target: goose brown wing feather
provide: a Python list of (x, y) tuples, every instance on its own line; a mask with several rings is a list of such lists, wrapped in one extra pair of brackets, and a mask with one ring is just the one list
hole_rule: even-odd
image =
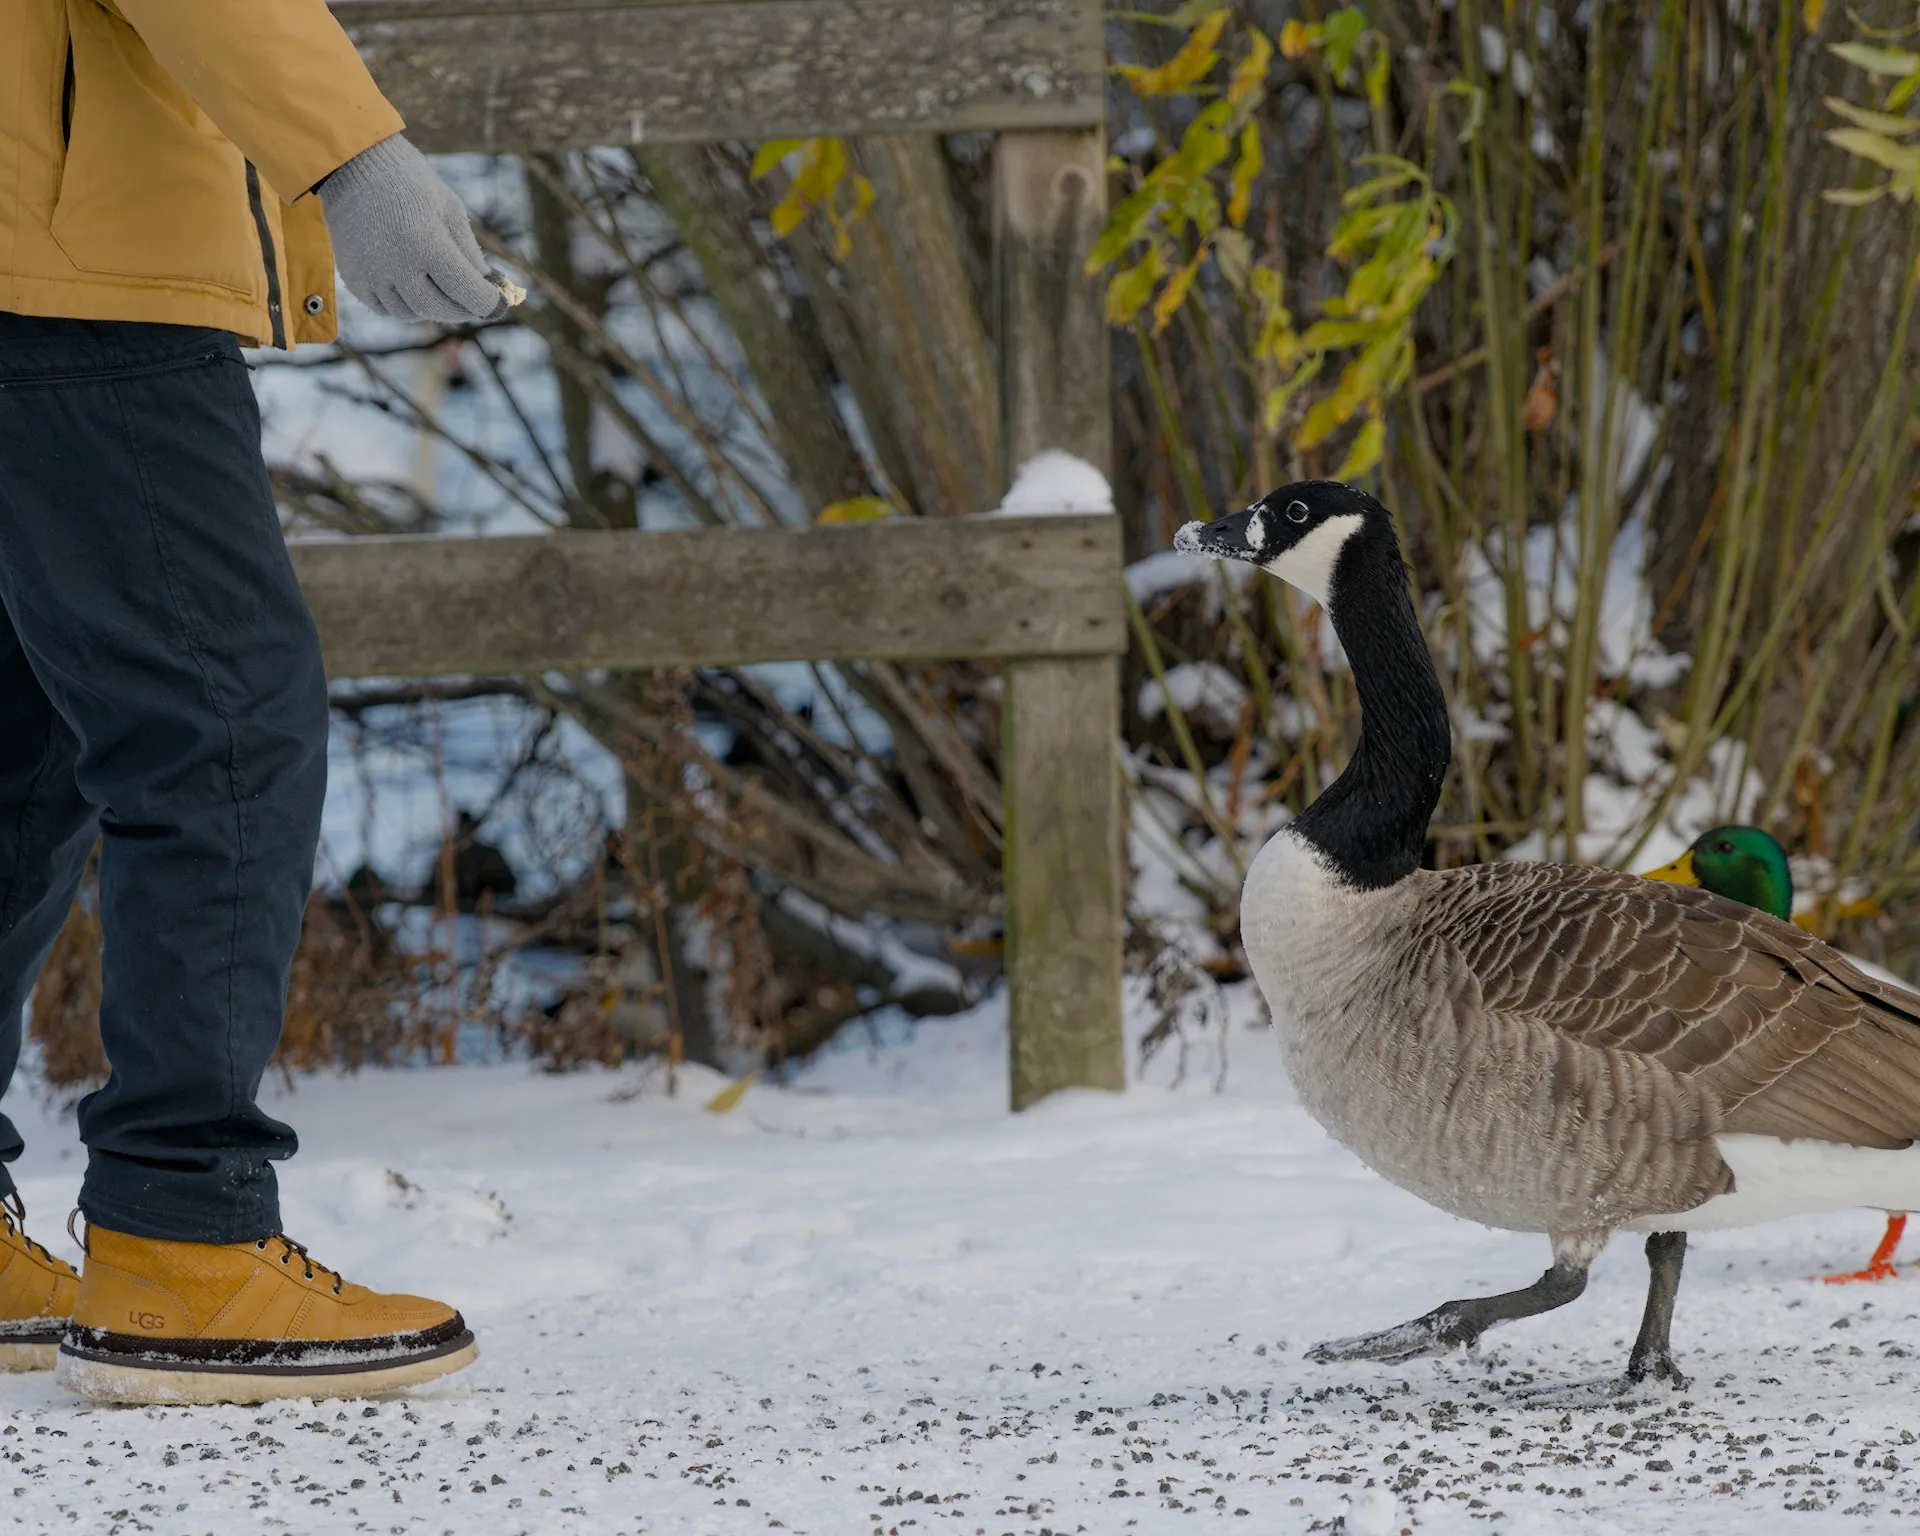
[(1485, 1007), (1583, 1046), (1645, 1059), (1710, 1094), (1720, 1107), (1723, 1130), (1898, 1148), (1920, 1137), (1920, 996), (1868, 976), (1843, 956), (1795, 926), (1700, 889), (1656, 883), (1618, 872), (1567, 866), (1512, 864), (1475, 867), (1439, 877), (1458, 886), (1435, 904), (1439, 925), (1479, 983)]

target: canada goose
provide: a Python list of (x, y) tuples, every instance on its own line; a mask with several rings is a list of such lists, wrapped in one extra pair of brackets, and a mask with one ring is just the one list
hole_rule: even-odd
[(1471, 1344), (1490, 1326), (1563, 1306), (1584, 1291), (1589, 1265), (1616, 1229), (1646, 1231), (1651, 1287), (1625, 1380), (1683, 1382), (1668, 1340), (1688, 1231), (1850, 1206), (1903, 1210), (1920, 1202), (1920, 998), (1874, 980), (1802, 929), (1708, 892), (1603, 869), (1513, 862), (1434, 872), (1418, 867), (1451, 752), (1447, 706), (1413, 608), (1392, 515), (1369, 495), (1333, 482), (1287, 485), (1242, 512), (1179, 530), (1176, 549), (1251, 562), (1299, 588), (1325, 607), (1349, 659), (1362, 708), (1361, 737), (1343, 774), (1260, 850), (1243, 887), (1242, 938), (1303, 1106), (1335, 1137), (1384, 1177), (1449, 1213), (1490, 1226), (1548, 1234), (1554, 1262), (1535, 1284), (1503, 1295), (1453, 1301), (1396, 1328), (1316, 1346), (1314, 1361), (1405, 1360)]
[[(1763, 910), (1782, 920), (1793, 921), (1794, 886), (1788, 857), (1778, 841), (1761, 827), (1725, 825), (1707, 829), (1678, 859), (1644, 875), (1648, 879), (1695, 886)], [(1905, 1232), (1906, 1212), (1889, 1213), (1883, 1234), (1865, 1269), (1824, 1276), (1828, 1283), (1871, 1282), (1896, 1278), (1897, 1272), (1892, 1260)]]

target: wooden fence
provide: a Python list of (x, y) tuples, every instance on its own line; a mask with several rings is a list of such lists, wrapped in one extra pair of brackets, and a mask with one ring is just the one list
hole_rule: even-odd
[[(294, 556), (336, 677), (873, 658), (1005, 659), (1003, 749), (1007, 952), (1014, 1108), (1061, 1088), (1124, 1086), (1120, 1007), (1123, 830), (1117, 742), (1117, 658), (1127, 645), (1116, 519), (1079, 517), (902, 520), (853, 528), (572, 533), (512, 539), (366, 539), (297, 546)], [(1020, 463), (1053, 447), (1110, 470), (1108, 351), (1099, 285), (1082, 268), (1106, 214), (1101, 0), (333, 0), (333, 8), (424, 149), (522, 152), (587, 146), (848, 134), (994, 130), (995, 279), (1005, 484)]]

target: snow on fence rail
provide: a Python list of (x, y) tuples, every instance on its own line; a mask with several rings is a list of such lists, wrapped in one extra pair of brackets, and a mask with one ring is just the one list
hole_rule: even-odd
[[(1124, 1086), (1121, 1002), (1123, 823), (1118, 760), (1118, 655), (1126, 646), (1116, 519), (903, 520), (864, 528), (553, 535), (534, 540), (352, 542), (296, 551), (335, 675), (690, 664), (782, 658), (1003, 657), (1007, 659), (1002, 760), (1012, 1106), (1019, 1110), (1058, 1088)], [(1056, 449), (1107, 473), (1111, 459), (1109, 358), (1102, 285), (1084, 266), (1107, 213), (1101, 0), (336, 0), (332, 6), (421, 146), (434, 151), (502, 151), (843, 134), (994, 130), (995, 300), (1004, 488), (1018, 467)]]

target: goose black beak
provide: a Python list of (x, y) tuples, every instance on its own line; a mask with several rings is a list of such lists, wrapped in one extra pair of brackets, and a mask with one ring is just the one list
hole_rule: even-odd
[(1256, 509), (1250, 508), (1206, 523), (1195, 521), (1182, 526), (1175, 534), (1174, 547), (1176, 551), (1259, 564), (1263, 562), (1263, 551), (1249, 542), (1249, 532), (1253, 528)]

